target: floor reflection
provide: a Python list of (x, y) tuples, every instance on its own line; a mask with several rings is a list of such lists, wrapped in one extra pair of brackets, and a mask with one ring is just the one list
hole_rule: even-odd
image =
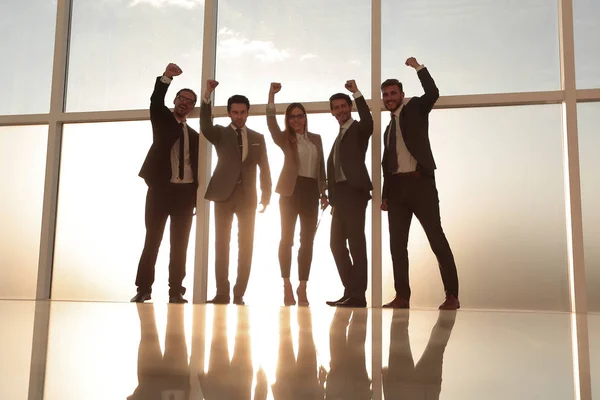
[(323, 400), (325, 391), (324, 386), (327, 373), (324, 367), (317, 364), (317, 354), (313, 336), (312, 317), (309, 309), (299, 310), (297, 315), (298, 323), (298, 350), (296, 358), (293, 344), (291, 318), (291, 308), (285, 307), (280, 309), (279, 334), (279, 343), (278, 358), (276, 370), (276, 381), (272, 386), (273, 400), (297, 400), (301, 399), (312, 400)]
[(371, 380), (366, 369), (365, 345), (367, 330), (368, 311), (364, 309), (351, 310), (353, 309), (338, 308), (335, 312), (330, 328), (330, 351), (331, 359), (325, 394), (327, 400), (338, 400), (372, 399)]
[(138, 385), (133, 394), (126, 399), (131, 400), (188, 400), (190, 391), (190, 377), (188, 359), (188, 353), (185, 335), (184, 318), (184, 308), (180, 305), (169, 305), (167, 309), (167, 321), (165, 337), (165, 348), (163, 356), (161, 349), (153, 304), (138, 304), (137, 307), (140, 324), (141, 337), (139, 345), (137, 365)]
[[(0, 308), (0, 333), (4, 352), (15, 359), (1, 364), (0, 399), (23, 399), (32, 390), (40, 395), (27, 398), (50, 400), (95, 400), (116, 399), (139, 400), (324, 400), (461, 399), (465, 400), (536, 399), (570, 399), (574, 391), (570, 320), (569, 314), (461, 312), (410, 310), (333, 309), (326, 307), (298, 308), (147, 304), (140, 305), (126, 304), (54, 302), (46, 313), (33, 313), (33, 306), (27, 315), (27, 324), (19, 324), (22, 305), (4, 302)], [(589, 323), (593, 389), (597, 394), (600, 341), (596, 340), (600, 319), (592, 316)], [(41, 326), (39, 335), (30, 335), (34, 320)], [(40, 316), (47, 320), (45, 331), (42, 326)], [(33, 358), (35, 369), (27, 368)]]
[(390, 330), (390, 343), (388, 367), (382, 368), (382, 377), (384, 397), (386, 400), (401, 399), (418, 399), (435, 400), (439, 399), (441, 390), (444, 352), (448, 343), (456, 317), (456, 311), (440, 311), (436, 322), (431, 332), (430, 337), (424, 352), (419, 361), (415, 364), (412, 353), (408, 331), (410, 310), (394, 310)]
[[(250, 320), (247, 307), (218, 307), (213, 314), (212, 333), (208, 370), (198, 376), (201, 390), (206, 400), (228, 399), (235, 400), (251, 400), (252, 385), (254, 376), (252, 361)], [(254, 400), (263, 400), (267, 398), (267, 380), (265, 372), (259, 368), (256, 373), (256, 384)], [(231, 312), (235, 312), (237, 316), (233, 356), (230, 360), (228, 341), (228, 319), (226, 314)]]

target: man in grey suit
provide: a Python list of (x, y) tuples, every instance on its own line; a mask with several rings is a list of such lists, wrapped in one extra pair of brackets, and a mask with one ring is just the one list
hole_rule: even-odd
[(373, 129), (373, 119), (367, 104), (354, 80), (348, 80), (345, 86), (352, 93), (355, 100), (360, 119), (356, 121), (351, 117), (352, 101), (347, 94), (337, 93), (330, 97), (330, 109), (340, 126), (340, 130), (328, 159), (327, 166), (329, 200), (333, 212), (330, 241), (330, 246), (344, 289), (344, 294), (338, 301), (328, 301), (327, 305), (347, 307), (366, 307), (367, 271), (367, 257), (365, 231), (365, 217), (367, 204), (371, 197), (372, 183), (365, 164), (365, 156)]
[(409, 284), (409, 266), (407, 246), (411, 221), (414, 214), (420, 222), (438, 261), (447, 299), (440, 305), (440, 309), (453, 310), (460, 308), (458, 297), (459, 284), (454, 257), (441, 225), (439, 201), (434, 172), (436, 168), (430, 145), (428, 116), (439, 96), (439, 91), (427, 68), (417, 62), (413, 56), (406, 60), (406, 65), (415, 69), (425, 93), (420, 97), (414, 97), (405, 104), (402, 85), (397, 79), (388, 79), (381, 84), (382, 97), (386, 109), (391, 112), (391, 121), (384, 134), (384, 150), (382, 165), (384, 179), (381, 209), (388, 212), (391, 251), (396, 295), (395, 299), (383, 307), (388, 308), (408, 308), (411, 292)]
[(230, 300), (230, 285), (228, 277), (231, 228), (234, 214), (238, 221), (238, 265), (237, 280), (233, 290), (233, 303), (239, 305), (244, 305), (243, 298), (248, 282), (252, 262), (255, 216), (257, 203), (256, 174), (258, 165), (260, 169), (261, 204), (264, 206), (260, 212), (264, 212), (270, 200), (272, 186), (264, 136), (246, 127), (246, 122), (250, 105), (246, 96), (234, 95), (228, 99), (227, 107), (228, 115), (231, 119), (231, 125), (225, 126), (213, 125), (210, 96), (218, 84), (216, 80), (208, 80), (200, 112), (200, 123), (202, 134), (215, 146), (218, 156), (218, 161), (206, 191), (205, 198), (214, 202), (215, 222), (215, 272), (217, 287), (216, 296), (208, 303), (219, 304), (228, 304)]

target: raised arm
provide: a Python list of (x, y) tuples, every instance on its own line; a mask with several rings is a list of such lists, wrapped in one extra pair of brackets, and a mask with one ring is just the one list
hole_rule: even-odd
[(211, 102), (210, 98), (213, 92), (218, 85), (218, 81), (209, 79), (207, 82), (205, 91), (200, 108), (200, 128), (202, 133), (209, 142), (216, 145), (220, 140), (221, 136), (219, 130), (215, 127), (213, 123)]
[(270, 133), (273, 140), (279, 147), (283, 148), (286, 139), (284, 134), (281, 130), (277, 122), (276, 115), (276, 108), (274, 102), (275, 94), (281, 90), (281, 83), (271, 83), (269, 92), (268, 101), (266, 112), (267, 118), (267, 125)]
[(361, 133), (366, 134), (369, 138), (372, 134), (373, 130), (373, 119), (371, 113), (364, 97), (358, 89), (355, 80), (348, 80), (345, 85), (346, 89), (352, 92), (359, 115), (359, 123), (361, 127)]
[(427, 68), (420, 64), (418, 62), (414, 57), (411, 57), (406, 60), (405, 64), (415, 69), (424, 91), (424, 94), (419, 98), (421, 103), (421, 109), (428, 114), (432, 109), (439, 97), (439, 90), (436, 85)]

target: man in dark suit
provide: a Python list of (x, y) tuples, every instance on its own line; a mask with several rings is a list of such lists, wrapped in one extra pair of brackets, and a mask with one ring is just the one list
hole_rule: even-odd
[(186, 118), (194, 108), (197, 98), (196, 94), (190, 89), (180, 89), (175, 98), (173, 111), (166, 107), (164, 99), (173, 77), (180, 75), (183, 71), (176, 65), (171, 63), (167, 66), (163, 76), (156, 79), (154, 91), (151, 97), (150, 113), (153, 135), (153, 142), (139, 174), (148, 184), (145, 213), (146, 237), (143, 251), (139, 262), (136, 279), (137, 293), (130, 301), (135, 302), (143, 302), (150, 299), (155, 275), (155, 266), (167, 219), (170, 217), (170, 242), (171, 246), (169, 268), (169, 303), (187, 303), (183, 296), (185, 289), (182, 285), (186, 272), (185, 268), (188, 243), (196, 202), (199, 134), (186, 124)]
[(338, 93), (330, 97), (330, 109), (340, 126), (340, 130), (328, 159), (327, 166), (329, 201), (332, 206), (332, 220), (330, 246), (344, 289), (344, 294), (338, 301), (328, 301), (327, 305), (347, 307), (366, 307), (365, 293), (367, 288), (367, 256), (365, 232), (365, 215), (368, 202), (371, 198), (372, 183), (365, 164), (365, 156), (373, 129), (373, 120), (366, 101), (358, 89), (354, 80), (348, 80), (345, 87), (353, 93), (360, 119), (356, 122), (351, 116), (352, 102), (348, 94)]
[(264, 136), (246, 127), (246, 122), (250, 105), (246, 96), (234, 95), (228, 99), (227, 110), (232, 123), (226, 127), (213, 124), (210, 99), (212, 93), (218, 84), (216, 80), (208, 80), (200, 112), (201, 133), (215, 146), (218, 156), (218, 161), (206, 191), (205, 198), (214, 202), (215, 222), (215, 272), (217, 287), (216, 296), (208, 303), (225, 304), (230, 303), (230, 286), (228, 278), (231, 226), (234, 214), (238, 221), (238, 265), (237, 280), (233, 290), (234, 304), (244, 305), (243, 297), (248, 283), (251, 266), (253, 250), (255, 215), (257, 204), (257, 192), (256, 185), (257, 165), (260, 169), (261, 203), (263, 207), (260, 212), (264, 212), (270, 200), (272, 186)]
[(436, 167), (432, 153), (428, 133), (428, 116), (439, 96), (439, 91), (427, 69), (412, 57), (407, 59), (406, 64), (416, 70), (425, 93), (420, 97), (414, 97), (405, 104), (402, 85), (398, 80), (388, 79), (382, 83), (381, 88), (384, 105), (392, 114), (391, 121), (384, 134), (384, 151), (382, 165), (384, 179), (381, 209), (388, 212), (391, 251), (396, 295), (394, 300), (383, 306), (391, 308), (409, 308), (409, 301), (411, 293), (409, 284), (408, 239), (411, 220), (413, 214), (418, 218), (426, 234), (432, 249), (438, 261), (446, 295), (446, 299), (439, 309), (455, 310), (459, 308), (457, 271), (453, 255), (441, 225), (439, 202), (434, 173)]

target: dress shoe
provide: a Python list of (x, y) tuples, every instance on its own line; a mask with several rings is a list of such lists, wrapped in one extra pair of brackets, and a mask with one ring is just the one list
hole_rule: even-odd
[(188, 303), (188, 301), (187, 300), (183, 298), (183, 294), (179, 293), (177, 293), (169, 296), (169, 303), (182, 304)]
[(450, 294), (446, 296), (446, 300), (439, 306), (439, 310), (458, 310), (460, 307), (460, 303), (457, 297), (451, 294)]
[(397, 296), (392, 301), (388, 303), (383, 305), (382, 308), (407, 309), (411, 308), (410, 307), (410, 305), (409, 301), (401, 297)]
[(330, 306), (337, 306), (339, 302), (340, 303), (343, 302), (349, 299), (351, 297), (346, 295), (345, 295), (340, 298), (340, 299), (333, 301), (326, 301), (326, 304)]
[(234, 296), (233, 303), (236, 305), (245, 305), (245, 303), (242, 296)]
[(147, 292), (139, 292), (130, 300), (131, 302), (142, 303), (146, 301), (151, 299), (151, 294)]
[(230, 297), (227, 295), (222, 295), (217, 294), (213, 299), (207, 301), (206, 303), (209, 304), (229, 304), (230, 300)]
[(365, 308), (367, 304), (365, 299), (364, 299), (349, 297), (348, 299), (342, 302), (337, 303), (336, 305), (337, 307), (358, 308)]

